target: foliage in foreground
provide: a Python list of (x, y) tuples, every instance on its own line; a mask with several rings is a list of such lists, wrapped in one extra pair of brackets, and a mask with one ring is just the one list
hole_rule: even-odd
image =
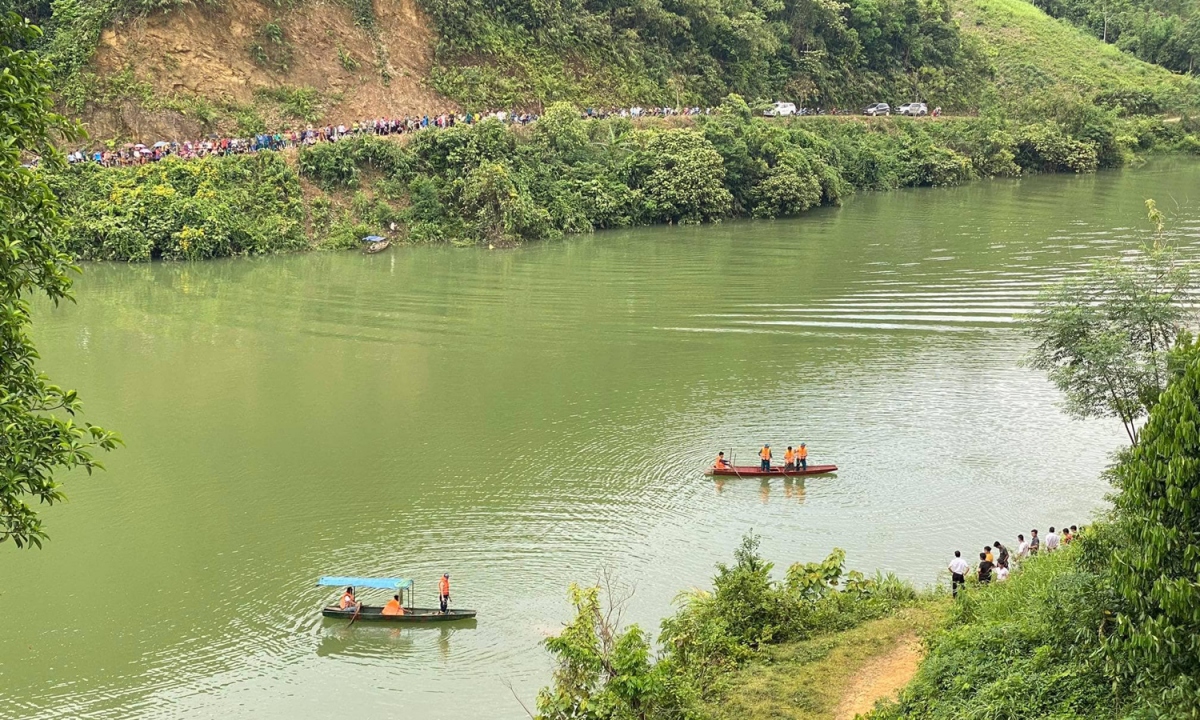
[[(1168, 247), (1157, 243), (1142, 248), (1135, 257), (1097, 261), (1086, 275), (1067, 279), (1044, 290), (1034, 311), (1022, 319), (1023, 330), (1036, 344), (1024, 361), (1030, 366), (1044, 371), (1065, 395), (1067, 412), (1078, 417), (1115, 417), (1121, 420), (1132, 445), (1137, 443), (1139, 422), (1150, 412), (1168, 382), (1171, 349), (1195, 316), (1187, 301), (1195, 273)], [(1159, 214), (1152, 199), (1147, 204), (1153, 219)]]
[(735, 553), (734, 565), (719, 564), (712, 591), (692, 591), (681, 596), (679, 611), (663, 622), (660, 636), (661, 654), (655, 658), (649, 636), (637, 626), (621, 627), (619, 607), (603, 607), (599, 587), (569, 589), (576, 616), (563, 632), (545, 643), (557, 661), (552, 684), (538, 695), (538, 717), (549, 720), (698, 717), (703, 700), (714, 698), (726, 674), (746, 662), (762, 647), (850, 628), (862, 622), (882, 616), (918, 598), (911, 586), (890, 575), (865, 578), (860, 572), (844, 572), (844, 553), (837, 549), (823, 562), (791, 565), (782, 581), (771, 580), (772, 565), (757, 555), (757, 538), (748, 535)]
[(38, 154), (51, 168), (64, 162), (50, 140), (53, 134), (75, 132), (63, 118), (53, 113), (49, 90), (50, 66), (33, 53), (16, 49), (30, 43), (39, 33), (14, 14), (0, 16), (0, 66), (4, 69), (0, 88), (0, 162), (0, 543), (10, 540), (18, 547), (40, 546), (45, 537), (39, 516), (28, 504), (32, 499), (49, 505), (64, 498), (53, 474), (73, 468), (93, 469), (100, 466), (91, 453), (96, 449), (112, 449), (118, 440), (110, 433), (90, 424), (76, 425), (74, 417), (81, 407), (75, 392), (51, 384), (37, 369), (38, 354), (28, 334), (30, 316), (26, 296), (43, 291), (54, 303), (70, 297), (72, 261), (54, 242), (59, 222), (57, 202), (41, 174), (21, 166), (24, 153)]
[(1200, 345), (1185, 335), (1171, 357), (1170, 382), (1151, 409), (1138, 445), (1124, 452), (1110, 474), (1117, 489), (1112, 517), (1087, 529), (1075, 543), (1058, 552), (1031, 559), (1006, 582), (969, 590), (960, 596), (947, 629), (932, 640), (929, 655), (898, 703), (876, 712), (875, 719), (916, 718), (931, 720), (971, 718), (1200, 718), (1200, 513)]

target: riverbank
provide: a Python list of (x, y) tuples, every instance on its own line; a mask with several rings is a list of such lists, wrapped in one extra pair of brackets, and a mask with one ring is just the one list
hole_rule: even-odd
[(807, 118), (783, 124), (758, 118), (734, 95), (717, 115), (686, 123), (636, 124), (624, 118), (584, 121), (570, 105), (551, 106), (533, 127), (515, 128), (493, 121), (416, 134), (405, 144), (366, 134), (302, 149), (293, 157), (270, 152), (112, 168), (78, 165), (50, 178), (67, 211), (62, 244), (79, 259), (114, 260), (187, 259), (354, 247), (363, 235), (383, 235), (402, 243), (507, 246), (601, 229), (646, 225), (712, 222), (731, 217), (791, 217), (816, 206), (836, 204), (854, 191), (962, 184), (978, 179), (1042, 172), (1085, 172), (1124, 166), (1146, 152), (1200, 152), (1200, 125), (1193, 120), (1123, 119), (1094, 105), (1065, 103), (1054, 117), (1033, 124), (995, 117), (936, 120)]
[(924, 654), (923, 643), (942, 624), (950, 599), (942, 596), (927, 598), (917, 605), (902, 609), (887, 617), (869, 622), (850, 630), (815, 639), (768, 648), (756, 659), (728, 679), (729, 689), (706, 709), (710, 717), (720, 720), (777, 720), (781, 718), (800, 720), (851, 720), (872, 710), (877, 702), (892, 700), (913, 677)]

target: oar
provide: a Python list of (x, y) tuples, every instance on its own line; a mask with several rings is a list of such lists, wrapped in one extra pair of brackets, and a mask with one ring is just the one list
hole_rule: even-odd
[(731, 454), (730, 467), (735, 470), (735, 475), (741, 479), (742, 477), (738, 471), (735, 462), (735, 458), (733, 449), (731, 447)]
[(359, 602), (356, 604), (356, 608), (355, 612), (347, 626), (347, 628), (351, 627), (357, 619), (361, 611), (362, 604), (363, 603)]

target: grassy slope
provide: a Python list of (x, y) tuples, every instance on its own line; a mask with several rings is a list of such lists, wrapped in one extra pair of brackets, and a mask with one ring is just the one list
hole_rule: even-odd
[(987, 50), (996, 68), (997, 91), (1002, 101), (1020, 100), (1023, 96), (1047, 90), (1060, 93), (1086, 94), (1119, 88), (1151, 89), (1161, 86), (1171, 88), (1190, 105), (1196, 104), (1200, 86), (1194, 79), (1173, 74), (1158, 66), (1143, 62), (1062, 21), (1055, 20), (1026, 0), (956, 0), (954, 6), (961, 27), (979, 39)]
[(894, 650), (898, 644), (914, 634), (923, 637), (938, 625), (948, 605), (947, 598), (938, 598), (904, 609), (889, 617), (866, 623), (851, 630), (800, 642), (768, 647), (754, 662), (731, 677), (724, 698), (708, 710), (714, 718), (752, 720), (790, 718), (798, 720), (817, 720), (832, 717), (859, 670), (871, 660)]

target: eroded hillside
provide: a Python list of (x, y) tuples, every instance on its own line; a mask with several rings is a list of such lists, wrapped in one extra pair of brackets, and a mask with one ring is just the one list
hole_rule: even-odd
[(105, 90), (86, 104), (83, 116), (93, 137), (194, 137), (207, 131), (266, 128), (325, 121), (342, 122), (371, 117), (429, 113), (457, 107), (427, 85), (433, 59), (434, 34), (413, 0), (379, 1), (366, 24), (348, 6), (327, 2), (309, 3), (291, 10), (253, 1), (222, 7), (186, 5), (175, 10), (122, 20), (103, 31), (91, 64)]

